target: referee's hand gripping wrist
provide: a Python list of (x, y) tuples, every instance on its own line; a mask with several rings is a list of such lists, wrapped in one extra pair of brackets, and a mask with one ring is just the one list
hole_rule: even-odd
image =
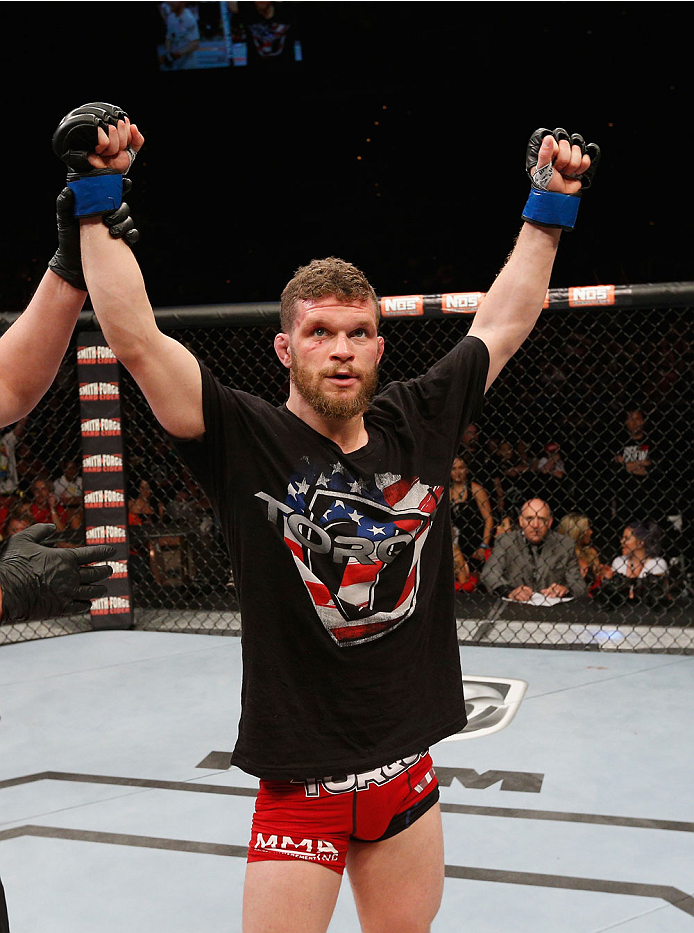
[(131, 125), (127, 113), (118, 106), (102, 102), (93, 102), (74, 109), (63, 118), (53, 136), (53, 149), (68, 168), (68, 186), (75, 196), (74, 217), (94, 216), (118, 209), (122, 202), (123, 180), (144, 140), (137, 128)]

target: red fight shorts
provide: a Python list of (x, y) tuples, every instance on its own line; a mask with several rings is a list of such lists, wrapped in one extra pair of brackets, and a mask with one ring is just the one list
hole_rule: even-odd
[(439, 789), (430, 755), (426, 752), (413, 755), (385, 766), (361, 773), (301, 781), (261, 781), (257, 798), (248, 853), (248, 862), (271, 860), (301, 860), (320, 864), (342, 874), (350, 841), (375, 842), (394, 836), (409, 827), (439, 800)]

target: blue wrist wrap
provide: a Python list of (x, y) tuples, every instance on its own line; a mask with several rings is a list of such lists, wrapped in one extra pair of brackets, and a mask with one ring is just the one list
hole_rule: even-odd
[(551, 227), (558, 227), (565, 230), (570, 230), (574, 228), (580, 202), (580, 198), (539, 189), (532, 187), (522, 215), (523, 219), (538, 224)]
[(92, 216), (117, 209), (122, 204), (123, 176), (117, 173), (83, 176), (73, 181), (68, 181), (68, 187), (74, 192), (74, 217), (80, 217)]

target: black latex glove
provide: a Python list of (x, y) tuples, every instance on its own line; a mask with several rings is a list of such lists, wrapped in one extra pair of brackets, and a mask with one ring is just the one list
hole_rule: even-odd
[(38, 523), (10, 537), (0, 550), (0, 590), (2, 594), (2, 623), (9, 623), (39, 620), (89, 611), (92, 599), (106, 595), (106, 586), (98, 582), (110, 576), (113, 570), (109, 565), (87, 566), (93, 562), (115, 558), (115, 548), (105, 545), (98, 545), (75, 548), (60, 548), (44, 546), (40, 543), (57, 531), (54, 524)]
[[(81, 261), (79, 220), (73, 216), (74, 196), (72, 191), (66, 187), (60, 193), (56, 201), (56, 208), (58, 239), (58, 249), (49, 263), (49, 268), (75, 288), (87, 291)], [(130, 214), (130, 208), (124, 200), (118, 209), (102, 214), (102, 220), (108, 226), (111, 237), (124, 239), (131, 248), (139, 239), (139, 233)], [(126, 195), (132, 188), (132, 180), (123, 178), (123, 194)]]

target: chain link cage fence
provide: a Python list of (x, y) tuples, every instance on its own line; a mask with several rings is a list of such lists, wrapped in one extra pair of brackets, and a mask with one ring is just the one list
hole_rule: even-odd
[[(550, 291), (547, 307), (530, 337), (489, 391), (481, 420), (468, 428), (451, 476), (451, 516), (459, 641), (467, 644), (688, 653), (694, 652), (694, 556), (692, 552), (691, 459), (692, 443), (692, 333), (694, 284)], [(242, 626), (225, 546), (208, 502), (177, 456), (127, 371), (120, 373), (133, 625), (136, 629), (238, 635)], [(24, 422), (4, 429), (2, 437), (2, 533), (6, 537), (31, 521), (58, 520), (60, 546), (84, 544), (84, 513), (80, 490), (81, 442), (74, 346), (68, 353), (50, 392)], [(160, 327), (180, 340), (224, 382), (280, 405), (287, 396), (287, 375), (271, 348), (278, 321), (278, 305), (185, 309), (157, 312)], [(420, 375), (467, 333), (481, 293), (457, 293), (453, 296), (405, 296), (381, 301), (386, 352), (381, 365), (381, 383)], [(90, 616), (0, 627), (0, 644), (90, 630)]]

